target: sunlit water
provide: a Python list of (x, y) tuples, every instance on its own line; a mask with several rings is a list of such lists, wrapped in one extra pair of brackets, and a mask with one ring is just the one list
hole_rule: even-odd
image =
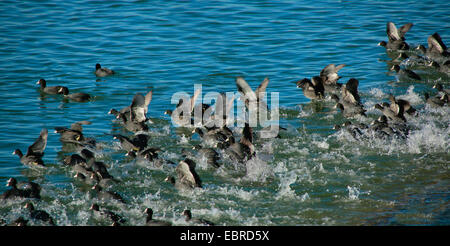
[[(228, 1), (207, 2), (129, 1), (125, 3), (113, 3), (102, 1), (51, 1), (47, 3), (0, 1), (0, 150), (0, 192), (6, 191), (5, 183), (9, 177), (37, 182), (42, 186), (42, 200), (34, 202), (36, 207), (50, 213), (58, 225), (110, 225), (111, 221), (94, 216), (89, 207), (95, 202), (125, 217), (128, 225), (145, 225), (144, 209), (150, 206), (155, 212), (154, 217), (170, 221), (176, 225), (187, 225), (180, 213), (187, 208), (191, 209), (194, 217), (202, 217), (221, 225), (449, 225), (449, 150), (450, 126), (449, 107), (435, 109), (425, 105), (424, 92), (437, 93), (431, 88), (436, 81), (449, 88), (449, 77), (430, 69), (422, 69), (406, 62), (401, 64), (412, 68), (424, 78), (420, 83), (399, 81), (388, 69), (391, 59), (377, 43), (386, 39), (386, 21), (393, 21), (398, 27), (411, 21), (415, 25), (405, 36), (412, 47), (426, 43), (428, 35), (438, 32), (446, 44), (450, 46), (450, 4), (445, 1), (364, 1), (357, 3), (353, 1), (285, 1), (276, 3)], [(202, 85), (203, 94), (214, 91), (236, 92), (235, 76), (243, 76), (254, 89), (267, 76), (270, 80), (267, 92), (279, 92), (280, 124), (286, 128), (279, 139), (261, 139), (256, 141), (257, 157), (239, 168), (223, 155), (221, 168), (214, 169), (197, 159), (197, 170), (205, 188), (182, 193), (164, 181), (165, 176), (174, 174), (175, 165), (156, 166), (152, 163), (128, 159), (110, 134), (119, 133), (126, 134), (107, 113), (111, 108), (119, 109), (130, 104), (135, 93), (154, 90), (148, 115), (154, 123), (150, 125), (151, 145), (162, 149), (161, 158), (177, 163), (183, 158), (182, 151), (200, 142), (198, 136), (181, 135), (163, 112), (174, 108), (170, 97), (180, 90), (193, 94), (195, 83)], [(345, 131), (335, 131), (332, 126), (346, 121), (330, 101), (311, 103), (293, 83), (301, 78), (316, 76), (329, 63), (347, 64), (340, 72), (342, 83), (353, 77), (360, 81), (359, 91), (369, 118), (356, 117), (351, 121), (369, 123), (381, 114), (372, 107), (377, 103), (386, 101), (390, 93), (409, 101), (420, 113), (415, 117), (406, 116), (411, 130), (407, 139), (384, 140), (375, 138), (356, 140)], [(99, 202), (89, 191), (90, 187), (74, 179), (72, 170), (62, 165), (63, 157), (72, 154), (63, 150), (57, 134), (52, 133), (55, 126), (66, 126), (82, 119), (93, 123), (84, 127), (85, 136), (97, 138), (100, 148), (96, 150), (96, 157), (107, 164), (109, 172), (122, 182), (111, 187), (129, 201), (125, 205), (114, 202)], [(50, 130), (44, 161), (47, 168), (27, 168), (11, 153), (17, 148), (24, 150), (35, 140), (44, 126)], [(84, 103), (66, 102), (59, 96), (41, 96), (35, 81), (44, 77), (49, 85), (65, 85), (75, 92), (86, 92), (94, 96), (93, 102)], [(29, 216), (23, 207), (26, 199), (0, 201), (0, 219), (9, 222), (20, 216)], [(96, 62), (117, 71), (117, 75), (98, 79), (93, 73)]]

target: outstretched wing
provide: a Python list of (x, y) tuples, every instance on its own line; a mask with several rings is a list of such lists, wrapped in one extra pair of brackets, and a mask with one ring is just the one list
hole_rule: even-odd
[(408, 23), (404, 25), (398, 30), (398, 32), (399, 36), (403, 39), (401, 40), (404, 40), (404, 35), (410, 30), (413, 25), (413, 23)]
[(434, 52), (443, 53), (447, 48), (443, 42), (439, 34), (438, 33), (434, 33), (434, 34), (429, 36), (427, 40), (428, 42), (428, 47), (430, 51)]
[(386, 30), (389, 41), (394, 41), (401, 40), (401, 38), (399, 34), (398, 30), (393, 22), (388, 22), (387, 25)]
[(256, 96), (257, 96), (258, 100), (260, 100), (265, 97), (264, 96), (266, 91), (267, 85), (268, 87), (269, 79), (267, 78), (266, 77), (258, 87), (255, 92)]
[(197, 99), (200, 94), (201, 90), (199, 89), (198, 89), (193, 93), (195, 94), (191, 97), (190, 102), (190, 111), (191, 113), (194, 109), (195, 105), (195, 103)]
[(145, 110), (144, 114), (147, 114), (148, 110), (148, 107), (152, 99), (152, 93), (153, 95), (152, 91), (149, 91), (145, 96), (145, 101), (144, 112)]
[(198, 182), (198, 175), (195, 173), (194, 166), (190, 165), (186, 162), (184, 161), (180, 161), (176, 168), (177, 177), (179, 181), (193, 188), (196, 187), (201, 187), (201, 186)]
[(28, 147), (27, 154), (25, 155), (31, 155), (42, 156), (44, 155), (44, 151), (46, 147), (47, 143), (48, 134), (48, 130), (45, 128), (43, 128), (40, 133), (40, 135), (34, 143)]
[(146, 120), (145, 111), (145, 98), (142, 94), (138, 93), (133, 97), (132, 103), (130, 107), (131, 109), (131, 119), (138, 122), (142, 122)]
[(337, 74), (340, 69), (345, 66), (345, 64), (341, 64), (337, 66), (336, 66), (333, 64), (329, 64), (320, 72), (320, 76), (322, 79), (324, 83), (335, 84), (340, 78), (341, 77)]
[(236, 84), (239, 92), (247, 99), (251, 101), (257, 101), (257, 97), (255, 93), (244, 79), (245, 78), (239, 77), (236, 78)]
[(355, 104), (360, 102), (360, 98), (358, 93), (358, 89), (359, 82), (357, 79), (351, 78), (342, 88), (343, 100)]

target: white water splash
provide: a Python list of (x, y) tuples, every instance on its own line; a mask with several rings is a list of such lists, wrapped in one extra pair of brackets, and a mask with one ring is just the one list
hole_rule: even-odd
[(360, 194), (360, 190), (356, 187), (347, 186), (348, 193), (350, 201), (351, 200), (358, 200)]

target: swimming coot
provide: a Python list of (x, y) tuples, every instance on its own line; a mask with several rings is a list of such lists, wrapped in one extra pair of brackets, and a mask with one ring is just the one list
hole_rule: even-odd
[(190, 210), (187, 209), (183, 211), (183, 215), (185, 216), (185, 221), (192, 224), (208, 226), (214, 226), (214, 223), (210, 221), (200, 218), (192, 218), (192, 214)]
[(196, 163), (192, 160), (187, 158), (184, 160), (179, 162), (177, 166), (175, 171), (176, 171), (177, 176), (176, 180), (173, 176), (168, 176), (164, 181), (172, 183), (175, 187), (176, 188), (181, 190), (188, 189), (198, 188), (202, 188), (202, 182), (199, 176), (195, 170)]
[(396, 64), (392, 66), (390, 70), (393, 71), (395, 71), (398, 75), (400, 80), (401, 79), (408, 79), (417, 80), (421, 80), (421, 77), (417, 74), (411, 70), (409, 69), (403, 69), (397, 64)]
[(42, 79), (38, 79), (40, 80), (35, 83), (40, 85), (40, 87), (41, 91), (47, 94), (59, 94), (59, 90), (64, 87), (62, 86), (47, 86), (46, 81), (46, 80), (41, 78)]
[(69, 94), (69, 90), (67, 87), (63, 87), (58, 90), (58, 93), (64, 95), (64, 97), (73, 101), (80, 102), (86, 102), (90, 100), (91, 100), (91, 96), (89, 94), (80, 92), (78, 93), (73, 93)]
[(93, 186), (92, 189), (95, 193), (98, 199), (103, 200), (115, 200), (122, 203), (126, 203), (122, 196), (116, 192), (103, 190), (103, 186), (102, 188), (99, 184), (97, 184)]
[(119, 225), (125, 223), (126, 221), (123, 217), (109, 210), (105, 209), (100, 209), (100, 207), (98, 204), (94, 203), (90, 208), (96, 215), (97, 216), (106, 218), (110, 220), (114, 223), (120, 223), (116, 225)]
[(26, 203), (25, 207), (30, 213), (30, 217), (35, 220), (39, 220), (47, 223), (52, 226), (56, 226), (55, 225), (53, 218), (45, 211), (41, 210), (36, 210), (34, 206), (31, 202), (27, 202), (29, 203)]
[(146, 212), (146, 226), (172, 226), (172, 223), (167, 221), (159, 220), (157, 220), (153, 219), (153, 210), (150, 208), (146, 208), (144, 211), (145, 214)]

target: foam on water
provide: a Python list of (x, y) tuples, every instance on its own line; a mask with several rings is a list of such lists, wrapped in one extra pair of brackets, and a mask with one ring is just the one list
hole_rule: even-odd
[(247, 181), (264, 183), (268, 180), (267, 179), (272, 177), (273, 175), (272, 169), (268, 164), (267, 162), (263, 161), (256, 157), (257, 158), (253, 158), (245, 163), (246, 167), (246, 173), (243, 179), (243, 180)]
[(360, 194), (360, 192), (358, 188), (356, 187), (347, 186), (348, 194), (350, 200), (358, 200), (358, 198)]
[(291, 172), (286, 175), (282, 175), (284, 176), (280, 179), (280, 185), (279, 183), (278, 191), (275, 197), (276, 200), (285, 199), (298, 199), (298, 198), (293, 189), (289, 186), (297, 181), (297, 174), (292, 172)]

